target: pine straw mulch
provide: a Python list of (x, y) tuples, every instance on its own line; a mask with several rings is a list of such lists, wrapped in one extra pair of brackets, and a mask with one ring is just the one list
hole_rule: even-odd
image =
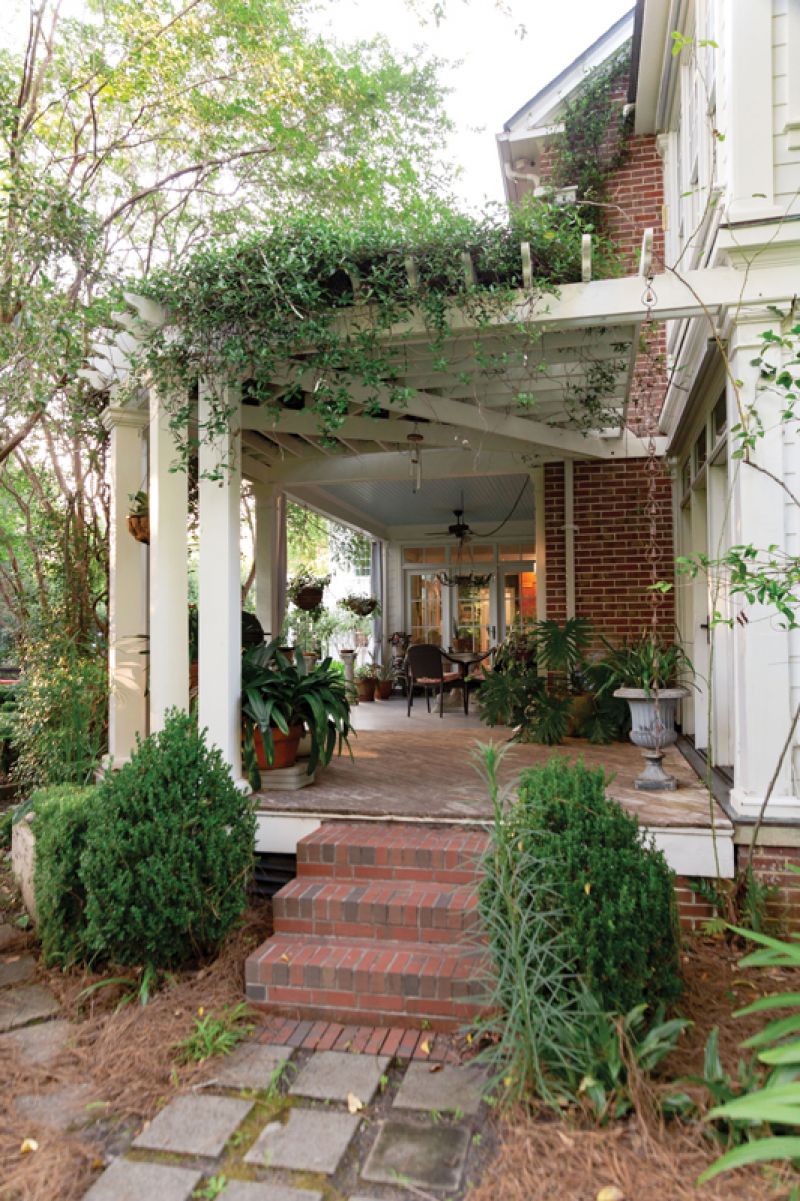
[[(680, 1009), (693, 1023), (662, 1068), (663, 1083), (640, 1080), (636, 1091), (637, 1115), (604, 1128), (554, 1117), (546, 1112), (530, 1113), (519, 1110), (501, 1120), (499, 1152), (480, 1185), (469, 1194), (469, 1201), (594, 1201), (603, 1187), (616, 1186), (626, 1201), (775, 1201), (788, 1200), (800, 1177), (789, 1169), (744, 1169), (723, 1175), (698, 1188), (695, 1180), (722, 1150), (704, 1132), (702, 1122), (662, 1122), (658, 1115), (658, 1093), (675, 1090), (675, 1080), (686, 1075), (702, 1075), (705, 1042), (714, 1025), (719, 1029), (720, 1057), (726, 1070), (735, 1073), (741, 1042), (765, 1023), (763, 1014), (734, 1020), (731, 1013), (764, 993), (800, 988), (800, 973), (782, 970), (746, 972), (736, 966), (745, 948), (727, 946), (721, 939), (689, 937), (682, 957), (685, 988)], [(708, 1100), (704, 1090), (687, 1086), (685, 1090), (702, 1102)]]
[[(103, 975), (49, 971), (40, 964), (36, 981), (48, 987), (59, 999), (63, 1011), (59, 1016), (75, 1022), (75, 1033), (53, 1064), (43, 1067), (25, 1062), (10, 1048), (0, 1048), (0, 1199), (9, 1201), (78, 1201), (104, 1162), (104, 1152), (127, 1139), (122, 1126), (134, 1131), (174, 1094), (200, 1081), (214, 1069), (210, 1063), (176, 1064), (175, 1046), (192, 1032), (198, 1009), (215, 1013), (244, 999), (244, 958), (271, 933), (271, 912), (268, 904), (246, 912), (242, 926), (229, 937), (217, 959), (195, 971), (180, 972), (144, 1006), (135, 1001), (117, 1009), (126, 987), (114, 985), (85, 994), (85, 990), (102, 979), (131, 975), (131, 969), (111, 969)], [(107, 1103), (98, 1109), (99, 1122), (84, 1132), (65, 1134), (21, 1116), (15, 1107), (13, 1097), (89, 1083), (92, 1099)], [(11, 952), (36, 951), (29, 935), (7, 949)], [(38, 1151), (21, 1155), (21, 1143), (26, 1137), (38, 1141)]]

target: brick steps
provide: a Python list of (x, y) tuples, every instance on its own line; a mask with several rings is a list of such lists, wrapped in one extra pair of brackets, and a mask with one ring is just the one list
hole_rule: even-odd
[(457, 827), (430, 827), (417, 824), (375, 823), (328, 823), (299, 842), (297, 850), (298, 876), (333, 877), (337, 879), (432, 880), (454, 884), (474, 882), (480, 876), (479, 861), (488, 844), (488, 836), (484, 831)]
[(274, 928), (276, 933), (404, 941), (453, 943), (456, 938), (469, 934), (476, 938), (478, 929), (477, 894), (474, 883), (454, 885), (437, 881), (405, 880), (321, 880), (303, 875), (282, 889), (273, 900)]
[(448, 1030), (478, 1017), (485, 992), (486, 953), (480, 945), (477, 908), (479, 860), (489, 841), (486, 832), (458, 827), (432, 827), (419, 824), (329, 822), (297, 844), (298, 876), (273, 897), (275, 934), (246, 961), (247, 998), (259, 1007), (309, 1021), (374, 1022)]

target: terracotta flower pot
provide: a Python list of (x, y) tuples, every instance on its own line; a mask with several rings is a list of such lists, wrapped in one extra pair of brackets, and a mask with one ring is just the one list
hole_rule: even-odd
[(377, 681), (373, 678), (365, 678), (356, 681), (357, 693), (359, 701), (368, 702), (374, 701)]
[(276, 728), (272, 728), (272, 733), (274, 749), (273, 761), (270, 766), (267, 762), (267, 758), (261, 731), (257, 726), (254, 730), (254, 742), (258, 766), (261, 771), (275, 770), (292, 766), (296, 762), (299, 744), (303, 731), (303, 726), (292, 726), (287, 736)]
[(149, 515), (128, 515), (127, 522), (129, 531), (134, 538), (138, 541), (145, 544), (149, 544), (150, 538), (150, 534)]
[(375, 699), (383, 701), (388, 700), (391, 696), (393, 688), (393, 680), (376, 680)]

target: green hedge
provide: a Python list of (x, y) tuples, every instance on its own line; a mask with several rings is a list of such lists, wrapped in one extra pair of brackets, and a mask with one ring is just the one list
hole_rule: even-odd
[[(548, 764), (525, 771), (519, 780), (519, 798), (509, 814), (515, 840), (521, 848), (535, 848), (540, 861), (548, 865), (548, 904), (559, 911), (566, 945), (579, 975), (605, 1011), (624, 1014), (642, 1002), (653, 1008), (674, 1000), (680, 993), (678, 920), (673, 875), (660, 851), (643, 835), (636, 820), (606, 794), (606, 777), (601, 767), (594, 770), (555, 756)], [(543, 896), (540, 887), (524, 895)]]
[(86, 894), (80, 871), (81, 857), (92, 816), (96, 811), (99, 790), (95, 787), (81, 787), (73, 785), (58, 785), (32, 793), (31, 802), (35, 816), (33, 826), (36, 839), (34, 885), (43, 957), (48, 964), (68, 965), (85, 957), (84, 937)]
[(252, 800), (237, 788), (218, 748), (209, 749), (192, 716), (172, 710), (162, 731), (140, 742), (129, 763), (103, 781), (99, 803), (90, 825), (81, 862), (81, 875), (87, 891), (85, 939), (91, 954), (100, 960), (168, 967), (206, 956), (218, 947), (244, 909), (246, 887), (254, 862), (255, 818)]
[(209, 749), (192, 716), (171, 711), (161, 732), (140, 742), (129, 763), (95, 788), (51, 787), (33, 795), (36, 860), (34, 883), (44, 958), (50, 963), (101, 962), (171, 967), (202, 958), (216, 950), (245, 907), (247, 883), (254, 860), (255, 820), (252, 801), (236, 787), (218, 749)]

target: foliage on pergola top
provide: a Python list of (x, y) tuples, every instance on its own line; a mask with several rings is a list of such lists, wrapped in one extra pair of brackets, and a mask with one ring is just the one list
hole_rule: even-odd
[[(359, 224), (307, 215), (231, 245), (207, 247), (176, 271), (155, 275), (135, 289), (161, 303), (170, 315), (168, 325), (151, 333), (140, 365), (153, 375), (169, 398), (172, 423), (187, 447), (194, 386), (199, 378), (246, 382), (248, 400), (274, 409), (305, 407), (317, 413), (322, 434), (332, 443), (351, 406), (350, 386), (360, 385), (362, 411), (378, 417), (388, 387), (393, 403), (403, 403), (403, 341), (386, 335), (397, 324), (422, 315), (425, 341), (435, 371), (454, 372), (448, 353), (451, 313), (469, 319), (474, 376), (497, 374), (514, 359), (519, 365), (527, 360), (526, 345), (542, 336), (538, 328), (520, 326), (505, 346), (491, 323), (523, 286), (522, 243), (530, 247), (532, 295), (556, 293), (560, 284), (580, 280), (582, 235), (592, 231), (594, 271), (609, 274), (616, 268), (610, 245), (577, 208), (536, 199), (509, 214), (501, 208), (473, 218), (437, 206), (396, 225), (383, 218)], [(606, 422), (602, 389), (613, 387), (613, 372), (606, 368), (607, 382), (596, 372), (582, 415), (585, 428)], [(230, 412), (222, 388), (212, 389), (211, 416), (200, 434), (214, 435), (226, 424)], [(533, 392), (522, 384), (516, 389), (514, 403), (522, 410), (536, 405)], [(343, 310), (360, 311), (365, 320), (342, 322)], [(531, 365), (531, 385), (539, 367)]]

